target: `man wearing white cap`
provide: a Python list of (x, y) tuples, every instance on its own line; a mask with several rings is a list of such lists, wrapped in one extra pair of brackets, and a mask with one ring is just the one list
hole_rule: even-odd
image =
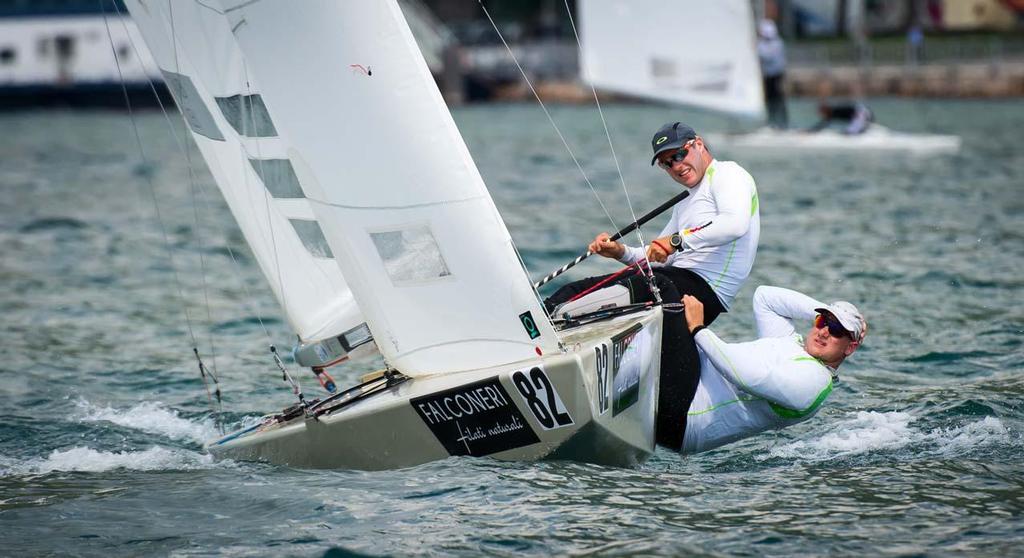
[[(687, 325), (697, 344), (701, 359), (700, 383), (687, 413), (681, 453), (695, 453), (708, 450), (771, 429), (779, 429), (807, 420), (817, 412), (838, 379), (837, 367), (861, 345), (867, 332), (867, 323), (854, 304), (843, 301), (824, 304), (802, 293), (778, 287), (760, 286), (755, 292), (753, 301), (754, 315), (759, 339), (749, 342), (727, 343), (703, 325), (703, 303), (691, 296), (683, 296)], [(797, 334), (794, 322), (808, 322), (814, 323), (805, 337)]]

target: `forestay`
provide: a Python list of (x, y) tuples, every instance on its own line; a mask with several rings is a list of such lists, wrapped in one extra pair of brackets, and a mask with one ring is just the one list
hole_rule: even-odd
[(653, 0), (579, 0), (579, 13), (581, 40), (581, 69), (584, 79), (599, 89), (761, 119), (765, 113), (759, 62), (756, 55), (756, 37), (750, 0), (717, 0), (710, 2), (687, 0), (668, 2)]
[(309, 202), (298, 184), (287, 156), (288, 147), (265, 112), (256, 80), (247, 70), (224, 16), (193, 2), (142, 2), (127, 0), (127, 4), (183, 115), (194, 139), (292, 327), (304, 342), (342, 334), (365, 322), (324, 239)]
[[(241, 150), (285, 161), (287, 179), (302, 195), (273, 203), (282, 218), (270, 220), (275, 233), (290, 226), (291, 211), (302, 213), (317, 239), (324, 240), (316, 259), (338, 265), (389, 365), (410, 376), (473, 369), (528, 359), (559, 350), (557, 338), (518, 258), (509, 235), (428, 70), (397, 4), (393, 0), (303, 1), (208, 0), (200, 4), (174, 4), (177, 42), (183, 42), (178, 11), (196, 12), (195, 49), (205, 55), (190, 62), (201, 79), (221, 71), (225, 50), (244, 59), (245, 75), (226, 74), (215, 84), (226, 86), (247, 83), (260, 97), (257, 126), (273, 127), (275, 141), (242, 139)], [(213, 114), (214, 131), (226, 135), (223, 103), (215, 104), (201, 94), (203, 108)], [(310, 249), (301, 239), (307, 233), (291, 225), (291, 252)], [(258, 204), (251, 194), (240, 212), (266, 215), (266, 202)], [(284, 279), (285, 306), (291, 317), (291, 284)], [(219, 25), (200, 26), (219, 17)], [(174, 60), (157, 56), (163, 66)], [(222, 29), (229, 29), (233, 37), (223, 37)], [(146, 10), (133, 3), (133, 13)]]

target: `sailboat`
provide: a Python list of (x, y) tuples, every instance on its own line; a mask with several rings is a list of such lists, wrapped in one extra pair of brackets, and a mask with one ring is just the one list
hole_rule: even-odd
[[(581, 69), (583, 80), (599, 89), (635, 97), (702, 109), (752, 121), (764, 121), (766, 114), (759, 61), (756, 50), (756, 35), (753, 9), (749, 0), (722, 0), (714, 2), (687, 0), (667, 4), (656, 0), (580, 0), (578, 4), (581, 36)], [(874, 123), (863, 134), (851, 135), (828, 129), (816, 132), (795, 129), (783, 130), (763, 127), (752, 132), (707, 134), (705, 138), (715, 146), (764, 150), (809, 151), (848, 151), (899, 150), (916, 154), (951, 153), (960, 148), (961, 139), (954, 135), (902, 133)]]
[(344, 361), (355, 362), (360, 353), (379, 353), (387, 367), (351, 388), (268, 414), (256, 423), (208, 442), (204, 447), (214, 456), (317, 468), (382, 469), (404, 467), (454, 456), (487, 456), (502, 460), (566, 459), (620, 466), (636, 465), (653, 454), (662, 315), (658, 306), (556, 324), (549, 318), (395, 0), (357, 0), (156, 2), (125, 0), (175, 99), (186, 124), (299, 342), (294, 351), (296, 365), (316, 370)]

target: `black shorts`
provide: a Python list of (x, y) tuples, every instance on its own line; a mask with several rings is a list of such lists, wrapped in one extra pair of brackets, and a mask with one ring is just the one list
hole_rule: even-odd
[[(700, 381), (700, 360), (695, 342), (687, 327), (684, 312), (680, 310), (665, 310), (663, 320), (662, 347), (658, 404), (656, 423), (656, 442), (677, 452), (681, 450), (688, 410)], [(704, 325), (710, 325), (721, 313), (727, 312), (715, 293), (704, 279), (693, 271), (674, 267), (654, 268), (655, 281), (663, 303), (680, 303), (684, 294), (692, 295), (704, 304)], [(608, 277), (606, 275), (588, 278), (565, 285), (544, 301), (549, 313), (559, 304), (567, 301)], [(646, 278), (637, 272), (619, 278), (607, 285), (625, 285), (629, 290), (632, 302), (644, 302), (653, 300)]]

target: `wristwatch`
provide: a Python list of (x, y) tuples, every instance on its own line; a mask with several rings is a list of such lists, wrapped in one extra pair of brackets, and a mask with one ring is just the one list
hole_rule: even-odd
[(678, 251), (682, 251), (682, 244), (683, 244), (681, 235), (678, 233), (673, 233), (670, 238), (670, 244), (674, 250)]

